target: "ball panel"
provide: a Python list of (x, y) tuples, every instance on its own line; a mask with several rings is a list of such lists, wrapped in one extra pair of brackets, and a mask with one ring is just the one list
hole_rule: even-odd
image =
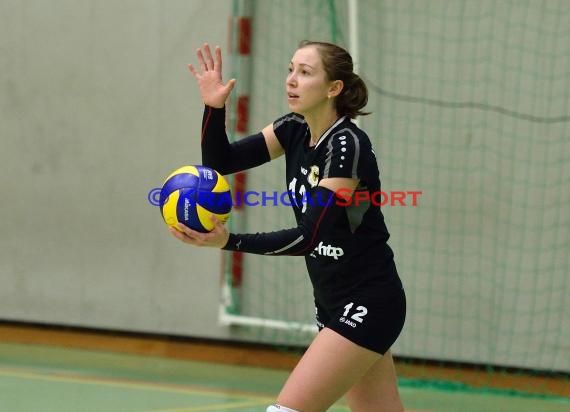
[(184, 188), (195, 188), (199, 187), (199, 177), (189, 173), (180, 173), (171, 176), (170, 178), (165, 181), (161, 190), (161, 202), (162, 204), (162, 199), (166, 199), (170, 194), (177, 190)]
[(180, 222), (193, 229), (201, 232), (205, 232), (205, 230), (201, 223), (197, 212), (196, 191), (193, 187), (189, 189), (179, 189), (180, 197), (177, 203), (177, 217)]
[(229, 213), (232, 207), (232, 202), (231, 193), (227, 191), (219, 193), (201, 190), (202, 191), (196, 192), (196, 203), (206, 209), (214, 213), (221, 214)]
[(198, 177), (200, 175), (196, 166), (184, 166), (182, 167), (177, 169), (170, 174), (165, 180), (165, 182), (173, 176), (178, 174), (185, 173), (191, 174)]
[(214, 228), (214, 224), (211, 219), (211, 216), (214, 215), (221, 223), (225, 223), (229, 217), (229, 213), (223, 214), (212, 213), (212, 212), (206, 209), (199, 205), (197, 205), (196, 208), (197, 215), (201, 225), (205, 231), (209, 232)]
[(230, 187), (227, 181), (223, 176), (216, 172), (217, 176), (217, 180), (216, 185), (210, 190), (213, 192), (219, 193), (223, 192), (227, 192), (230, 191)]
[(196, 210), (199, 221), (201, 225), (205, 230), (206, 231), (210, 231), (213, 229), (214, 225), (210, 218), (212, 214), (211, 212), (197, 204), (196, 209)]
[(174, 191), (168, 196), (164, 202), (161, 201), (161, 211), (164, 219), (167, 225), (175, 227), (178, 223), (177, 212), (177, 207), (179, 199), (179, 191)]
[(215, 187), (219, 179), (218, 178), (219, 174), (214, 170), (210, 168), (202, 166), (196, 166), (198, 171), (200, 180), (198, 188), (199, 190), (210, 191)]
[(224, 214), (216, 214), (216, 216), (221, 223), (224, 224), (228, 221), (229, 218), (231, 213), (228, 213)]

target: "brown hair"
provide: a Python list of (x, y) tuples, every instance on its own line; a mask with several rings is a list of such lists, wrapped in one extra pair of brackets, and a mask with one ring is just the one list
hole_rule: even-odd
[(353, 72), (353, 63), (351, 55), (344, 49), (334, 44), (330, 43), (304, 40), (300, 42), (298, 48), (303, 48), (309, 46), (313, 46), (317, 48), (329, 81), (341, 80), (344, 85), (342, 90), (339, 95), (335, 97), (335, 108), (339, 116), (346, 116), (353, 118), (359, 115), (367, 115), (371, 113), (360, 110), (365, 107), (368, 101), (368, 89), (364, 82), (357, 74)]

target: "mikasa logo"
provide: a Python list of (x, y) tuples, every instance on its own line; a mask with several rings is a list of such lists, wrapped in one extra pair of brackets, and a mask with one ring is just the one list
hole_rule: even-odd
[(189, 210), (190, 202), (186, 197), (184, 200), (184, 217), (185, 221), (188, 221), (189, 219)]
[(314, 254), (316, 253), (322, 256), (333, 257), (337, 261), (339, 257), (344, 255), (344, 253), (343, 249), (339, 247), (335, 247), (331, 245), (324, 245), (322, 241), (321, 241), (311, 254), (311, 256), (316, 257)]

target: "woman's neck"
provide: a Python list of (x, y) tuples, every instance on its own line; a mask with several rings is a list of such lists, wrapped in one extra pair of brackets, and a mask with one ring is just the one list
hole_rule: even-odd
[(304, 117), (309, 127), (310, 133), (310, 146), (315, 146), (323, 134), (338, 120), (338, 116), (336, 111), (328, 111), (327, 113), (316, 116), (306, 115)]

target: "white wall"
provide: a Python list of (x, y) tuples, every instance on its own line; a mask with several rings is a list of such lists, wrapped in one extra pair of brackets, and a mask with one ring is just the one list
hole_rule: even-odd
[(1, 0), (0, 5), (0, 203), (0, 319), (208, 337), (227, 337), (228, 329), (217, 325), (220, 251), (209, 249), (196, 249), (181, 244), (168, 233), (157, 208), (150, 205), (146, 195), (174, 169), (185, 164), (200, 163), (199, 134), (203, 107), (194, 81), (185, 64), (196, 61), (194, 50), (205, 41), (226, 47), (232, 1), (142, 0)]
[[(380, 155), (384, 190), (423, 190), (419, 208), (384, 208), (409, 302), (407, 325), (395, 348), (400, 355), (554, 370), (568, 370), (567, 281), (568, 259), (568, 121), (549, 122), (515, 117), (495, 110), (496, 106), (546, 119), (568, 115), (568, 43), (559, 40), (568, 26), (565, 1), (551, 1), (547, 7), (535, 2), (440, 2), (427, 9), (423, 1), (360, 1), (360, 67), (368, 82), (395, 94), (371, 92), (369, 107), (375, 114), (362, 120)], [(0, 0), (0, 315), (3, 319), (204, 337), (280, 341), (280, 332), (218, 326), (220, 251), (186, 247), (169, 235), (156, 207), (149, 205), (147, 195), (173, 168), (200, 161), (199, 133), (203, 108), (197, 88), (186, 66), (203, 40), (227, 47), (228, 20), (233, 2), (229, 0)], [(335, 10), (318, 8), (327, 1), (274, 0), (255, 2), (253, 44), (251, 130), (256, 131), (285, 112), (284, 80), (288, 61), (298, 41), (305, 38), (346, 42), (346, 1), (334, 1)], [(312, 318), (310, 288), (302, 259), (247, 256), (242, 299), (244, 314)], [(292, 224), (291, 210), (259, 208), (247, 212), (247, 230), (274, 230)], [(260, 191), (284, 190), (282, 159), (248, 174), (248, 187)], [(429, 101), (485, 103), (488, 108), (452, 108)], [(307, 342), (304, 336), (282, 337), (285, 342)]]

